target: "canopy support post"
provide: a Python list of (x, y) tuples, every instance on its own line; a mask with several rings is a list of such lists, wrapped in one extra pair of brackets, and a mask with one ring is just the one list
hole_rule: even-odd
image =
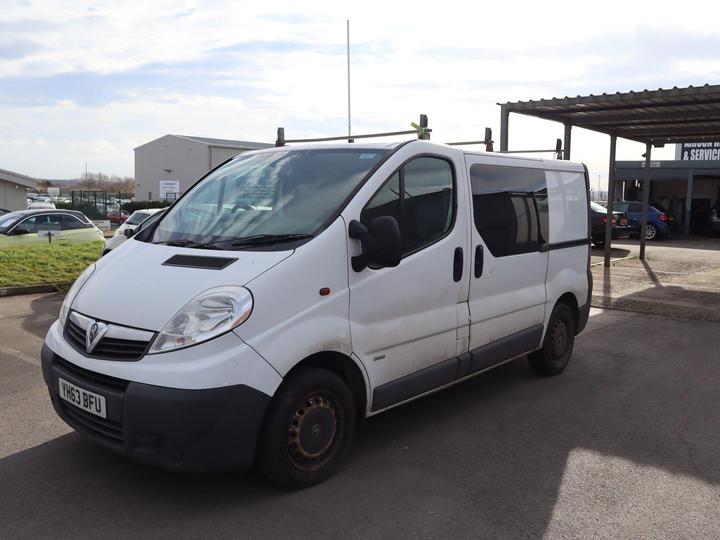
[(500, 152), (508, 152), (508, 135), (509, 115), (509, 111), (505, 105), (501, 105), (500, 145)]
[(690, 233), (690, 221), (692, 205), (693, 182), (694, 180), (694, 170), (690, 167), (688, 174), (688, 179), (686, 199), (685, 209), (684, 228), (683, 233), (685, 238), (688, 238)]
[(563, 156), (563, 160), (570, 160), (571, 150), (571, 134), (572, 124), (564, 124), (564, 138), (563, 149), (564, 147)]
[(617, 135), (611, 135), (610, 142), (610, 153), (608, 179), (607, 216), (605, 227), (604, 262), (604, 267), (609, 267), (610, 263), (612, 243), (612, 223), (613, 209), (615, 194), (615, 177), (616, 153)]
[(649, 202), (650, 180), (650, 175), (651, 153), (652, 145), (649, 141), (646, 145), (644, 173), (643, 188), (643, 201), (641, 225), (640, 236), (640, 246), (639, 259), (644, 261), (645, 257), (646, 239), (647, 222)]

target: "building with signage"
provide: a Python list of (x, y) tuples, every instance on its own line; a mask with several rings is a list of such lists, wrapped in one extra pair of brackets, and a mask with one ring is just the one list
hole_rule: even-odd
[(27, 191), (35, 191), (37, 183), (36, 179), (17, 173), (2, 169), (0, 169), (0, 209), (15, 211), (16, 210), (22, 210), (27, 208)]
[(135, 179), (136, 185), (135, 196), (136, 200), (173, 200), (209, 170), (239, 153), (274, 146), (271, 144), (243, 141), (168, 134), (135, 148)]
[[(676, 160), (650, 161), (650, 190), (649, 199), (652, 204), (672, 216), (674, 233), (693, 234), (720, 234), (720, 142), (708, 142), (706, 143), (689, 143), (676, 145)], [(616, 200), (641, 201), (643, 196), (644, 161), (616, 161)]]

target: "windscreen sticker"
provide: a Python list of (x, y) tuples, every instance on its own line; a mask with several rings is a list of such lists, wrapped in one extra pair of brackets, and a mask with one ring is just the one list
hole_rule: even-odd
[(359, 159), (374, 159), (376, 156), (376, 154), (374, 153), (364, 153), (359, 155)]

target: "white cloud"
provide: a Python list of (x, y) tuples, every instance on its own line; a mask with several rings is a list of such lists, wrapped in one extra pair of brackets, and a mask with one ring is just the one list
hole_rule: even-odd
[[(499, 109), (495, 102), (559, 95), (705, 83), (708, 76), (720, 77), (717, 61), (711, 58), (683, 58), (683, 42), (674, 43), (677, 57), (666, 65), (670, 71), (659, 72), (646, 60), (653, 55), (642, 40), (633, 41), (639, 34), (713, 36), (720, 13), (717, 2), (697, 2), (693, 10), (679, 9), (676, 2), (655, 2), (651, 11), (642, 3), (610, 1), (602, 5), (560, 1), (550, 5), (537, 2), (474, 3), (460, 2), (245, 2), (143, 1), (135, 2), (47, 0), (9, 3), (0, 10), (0, 28), (4, 39), (36, 43), (22, 54), (0, 56), (0, 89), (4, 80), (24, 80), (61, 74), (124, 75), (131, 79), (135, 69), (158, 63), (169, 69), (167, 85), (160, 74), (148, 85), (98, 78), (104, 92), (118, 86), (116, 95), (88, 102), (53, 91), (51, 78), (39, 103), (21, 104), (23, 93), (0, 103), (0, 116), (11, 131), (3, 136), (6, 141), (44, 141), (46, 146), (13, 142), (0, 145), (0, 166), (43, 177), (75, 176), (88, 160), (90, 169), (121, 174), (133, 174), (133, 146), (171, 132), (270, 141), (278, 124), (287, 127), (289, 137), (344, 132), (346, 122), (345, 19), (350, 17), (353, 54), (353, 122), (357, 130), (403, 129), (422, 112), (429, 114), (436, 141), (476, 138), (490, 125), (499, 139)], [(554, 146), (554, 138), (562, 136), (562, 126), (513, 115), (511, 122), (511, 147)], [(607, 170), (608, 137), (576, 129), (572, 157), (588, 161), (593, 178)], [(208, 68), (183, 80), (181, 89), (172, 77), (191, 61)], [(641, 145), (621, 142), (618, 158), (640, 159)], [(241, 53), (220, 57), (214, 49), (235, 45)], [(638, 50), (619, 50), (623, 42)], [(655, 153), (672, 156), (670, 148)], [(241, 43), (250, 43), (245, 55)], [(222, 58), (225, 63), (206, 67)]]

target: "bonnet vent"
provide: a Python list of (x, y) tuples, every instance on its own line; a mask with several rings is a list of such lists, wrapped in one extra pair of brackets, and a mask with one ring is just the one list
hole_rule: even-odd
[(205, 269), (221, 270), (238, 260), (237, 258), (221, 257), (214, 257), (187, 255), (174, 255), (163, 263), (161, 265)]

